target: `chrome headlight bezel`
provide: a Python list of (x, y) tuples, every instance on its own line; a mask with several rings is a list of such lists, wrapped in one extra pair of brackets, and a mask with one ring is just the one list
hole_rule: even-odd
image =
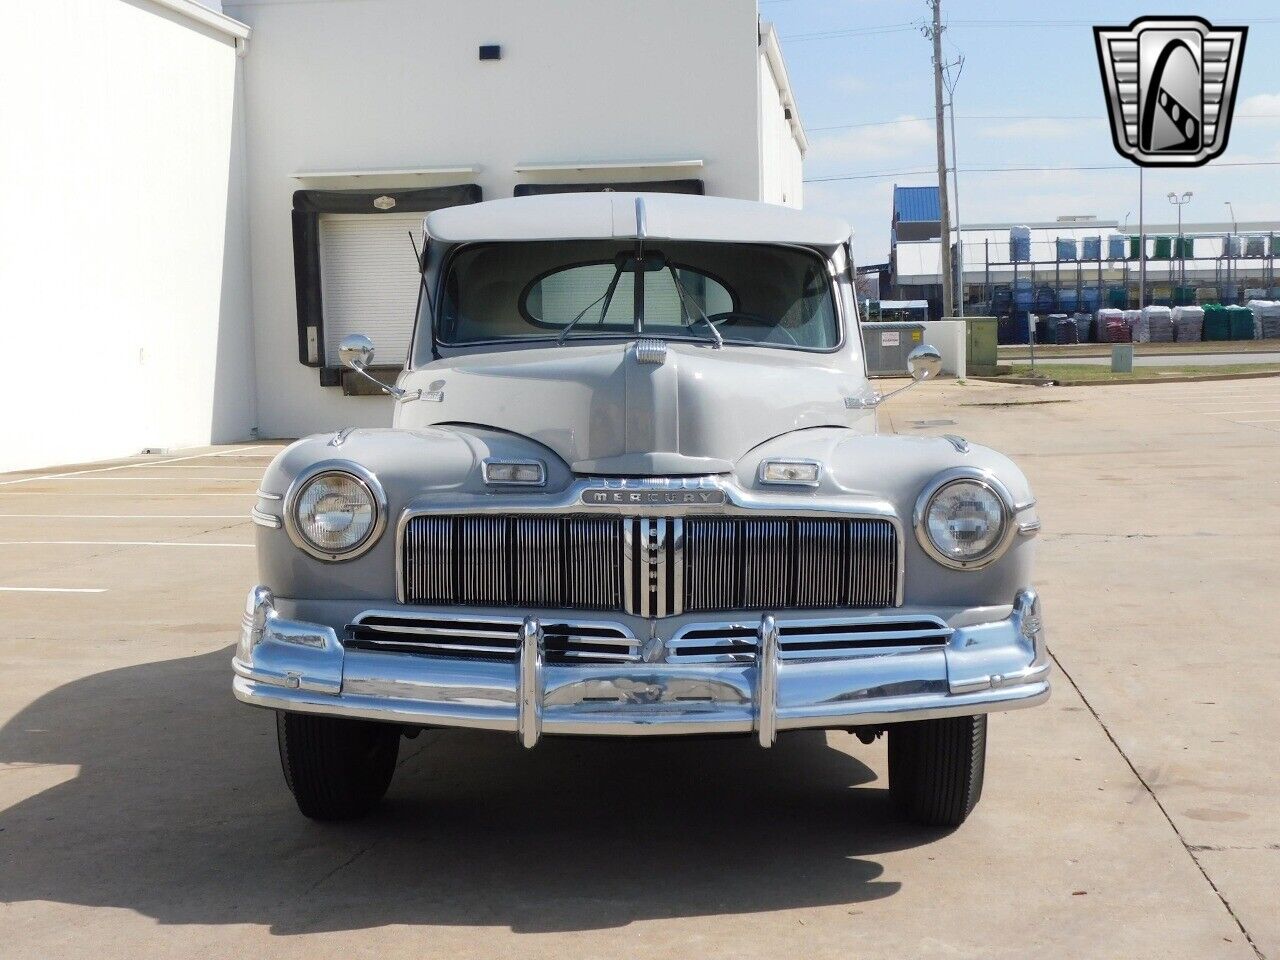
[[(387, 525), (388, 505), (384, 489), (373, 472), (351, 461), (329, 460), (313, 464), (296, 476), (290, 484), (284, 499), (283, 519), (285, 529), (294, 545), (312, 557), (329, 562), (340, 562), (355, 559), (363, 555), (379, 541)], [(327, 474), (337, 474), (355, 482), (367, 493), (373, 505), (374, 517), (366, 535), (350, 547), (341, 551), (329, 550), (315, 544), (306, 537), (298, 524), (297, 509), (299, 498), (312, 482)]]
[[(914, 509), (913, 522), (917, 540), (924, 551), (936, 562), (951, 569), (962, 570), (975, 570), (983, 568), (998, 560), (1008, 549), (1017, 531), (1015, 502), (1007, 486), (989, 471), (970, 467), (959, 467), (942, 471), (929, 481), (919, 495)], [(934, 499), (948, 486), (959, 481), (963, 481), (979, 485), (995, 496), (1002, 508), (1001, 530), (993, 545), (982, 554), (974, 558), (960, 559), (947, 554), (937, 546), (929, 535), (927, 521), (929, 509)]]

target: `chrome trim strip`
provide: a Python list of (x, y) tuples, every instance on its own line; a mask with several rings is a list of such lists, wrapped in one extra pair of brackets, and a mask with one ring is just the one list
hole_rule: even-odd
[(520, 648), (518, 702), (518, 735), (523, 746), (530, 749), (536, 746), (541, 733), (542, 707), (544, 696), (544, 633), (539, 621), (532, 617), (525, 617), (520, 628)]
[(1014, 509), (1015, 513), (1024, 511), (1032, 508), (1037, 505), (1037, 501), (1034, 498), (1030, 500), (1019, 504), (1015, 504)]
[(272, 529), (280, 529), (282, 526), (282, 518), (260, 511), (256, 506), (250, 510), (250, 518), (253, 523), (260, 526)]
[[(989, 470), (971, 467), (958, 467), (939, 472), (924, 488), (917, 499), (913, 514), (913, 524), (917, 540), (927, 555), (942, 566), (957, 570), (975, 570), (983, 568), (1001, 557), (1007, 550), (1016, 532), (1014, 501), (1007, 487)], [(958, 560), (943, 553), (935, 546), (928, 534), (925, 519), (930, 500), (946, 485), (961, 480), (975, 482), (985, 487), (1000, 500), (1004, 512), (1000, 537), (986, 554), (971, 560)]]
[(283, 499), (283, 495), (267, 492), (259, 488), (255, 493), (255, 496), (259, 499), (271, 501), (279, 501)]
[(1039, 520), (1021, 522), (1017, 527), (1018, 534), (1025, 537), (1032, 537), (1037, 535), (1040, 531), (1042, 526)]
[(684, 563), (685, 534), (683, 518), (674, 518), (670, 521), (672, 529), (670, 541), (670, 561), (672, 565), (672, 593), (669, 598), (668, 613), (673, 616), (681, 614), (684, 609), (684, 576), (685, 572)]
[(766, 614), (760, 620), (757, 637), (757, 675), (755, 697), (755, 724), (760, 746), (770, 748), (776, 740), (777, 728), (777, 695), (779, 660), (779, 631), (774, 617)]
[(941, 437), (950, 443), (956, 451), (962, 454), (966, 454), (970, 452), (971, 448), (969, 442), (963, 437), (952, 434), (946, 434)]
[[(386, 494), (375, 473), (354, 462), (343, 460), (326, 460), (311, 465), (293, 479), (284, 498), (283, 522), (286, 530), (295, 546), (316, 559), (337, 562), (354, 559), (366, 553), (380, 538), (386, 527), (389, 512)], [(297, 498), (308, 483), (317, 476), (329, 472), (346, 474), (356, 480), (369, 494), (374, 505), (374, 520), (364, 539), (349, 549), (339, 553), (326, 552), (310, 543), (297, 528), (295, 512)]]

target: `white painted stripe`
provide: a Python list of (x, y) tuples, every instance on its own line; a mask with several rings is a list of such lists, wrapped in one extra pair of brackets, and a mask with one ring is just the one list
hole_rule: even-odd
[[(0, 486), (20, 484), (47, 479), (56, 479), (95, 473), (126, 469), (144, 465), (137, 463), (126, 463), (98, 468), (91, 468), (58, 474), (41, 474), (9, 480), (0, 481)], [(152, 461), (150, 465), (159, 465), (222, 456), (236, 455), (268, 448), (258, 445), (210, 453), (205, 453)]]
[(224, 520), (228, 519), (249, 522), (246, 514), (222, 515), (196, 514), (184, 515), (158, 515), (146, 514), (112, 515), (94, 514), (90, 515), (80, 514), (33, 513), (23, 514), (0, 513), (0, 519), (12, 518), (67, 519), (117, 519), (134, 520), (157, 519), (215, 519)]
[(1232, 421), (1243, 424), (1268, 423), (1280, 423), (1280, 419), (1257, 419), (1255, 420)]
[[(145, 494), (131, 493), (89, 492), (87, 491), (73, 495), (78, 498), (91, 499), (110, 497), (153, 500), (165, 498), (193, 498), (226, 497), (254, 498), (256, 494), (247, 492), (198, 492), (194, 493), (164, 492), (157, 492)], [(8, 491), (0, 490), (0, 497), (27, 496), (56, 498), (69, 496), (68, 492), (30, 491)]]
[(260, 477), (201, 477), (179, 476), (113, 476), (109, 477), (95, 476), (67, 476), (48, 479), (64, 482), (127, 482), (152, 481), (172, 483), (177, 482), (236, 482), (256, 485), (259, 481)]
[(19, 545), (66, 545), (89, 546), (164, 546), (187, 547), (239, 548), (253, 548), (254, 544), (242, 543), (180, 541), (122, 541), (78, 540), (0, 540), (0, 546)]
[(18, 587), (0, 586), (0, 592), (60, 593), (97, 594), (106, 592), (106, 588), (68, 588), (46, 587)]
[(1235, 416), (1244, 414), (1269, 413), (1280, 412), (1280, 406), (1273, 406), (1254, 409), (1203, 411), (1205, 415), (1216, 416)]

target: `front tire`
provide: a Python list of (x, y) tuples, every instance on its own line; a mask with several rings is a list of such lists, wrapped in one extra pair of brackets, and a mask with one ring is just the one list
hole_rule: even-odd
[(395, 770), (399, 746), (400, 732), (398, 726), (370, 721), (352, 720), (276, 711), (279, 752), (286, 782), (301, 812), (307, 817), (321, 821), (352, 819), (369, 813), (385, 795)]
[(981, 796), (985, 768), (987, 716), (981, 715), (891, 724), (888, 731), (889, 796), (906, 817), (925, 826), (957, 827), (965, 821)]

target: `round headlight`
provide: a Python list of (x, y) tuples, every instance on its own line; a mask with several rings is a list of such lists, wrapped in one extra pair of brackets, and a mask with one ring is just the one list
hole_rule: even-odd
[(286, 510), (287, 525), (296, 545), (317, 558), (330, 560), (350, 559), (363, 553), (377, 538), (385, 521), (385, 503), (375, 477), (348, 465), (342, 469), (314, 469), (296, 480)]
[(995, 559), (1008, 543), (1007, 534), (1011, 528), (1011, 510), (1007, 495), (989, 478), (962, 476), (937, 480), (922, 494), (916, 517), (917, 537), (924, 548), (937, 562), (959, 569), (979, 567)]

